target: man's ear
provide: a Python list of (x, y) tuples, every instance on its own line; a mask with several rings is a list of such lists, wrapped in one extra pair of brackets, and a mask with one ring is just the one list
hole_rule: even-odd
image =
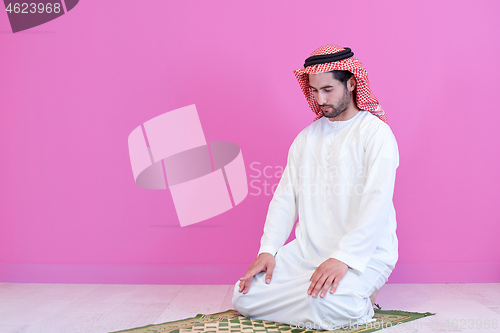
[(350, 92), (354, 91), (356, 86), (356, 80), (354, 75), (352, 75), (349, 79), (347, 83), (347, 87)]

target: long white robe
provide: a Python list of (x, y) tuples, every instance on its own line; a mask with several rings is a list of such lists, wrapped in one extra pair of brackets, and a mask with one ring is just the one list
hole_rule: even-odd
[[(344, 324), (357, 320), (372, 321), (373, 311), (369, 295), (386, 282), (398, 259), (398, 242), (396, 234), (396, 217), (392, 199), (399, 158), (397, 143), (389, 126), (368, 111), (360, 111), (352, 118), (345, 121), (332, 121), (324, 117), (313, 123), (300, 132), (289, 149), (287, 164), (269, 207), (259, 253), (267, 252), (275, 255), (276, 263), (271, 284), (264, 283), (265, 271), (256, 275), (247, 294), (238, 293), (239, 281), (235, 285), (233, 305), (237, 311), (250, 318), (269, 320), (290, 324), (302, 322), (316, 328), (334, 329), (331, 323)], [(335, 258), (347, 264), (349, 268), (334, 294), (328, 294), (323, 298), (307, 295), (309, 280), (315, 269), (328, 258)], [(296, 239), (284, 246), (298, 217), (295, 231)]]

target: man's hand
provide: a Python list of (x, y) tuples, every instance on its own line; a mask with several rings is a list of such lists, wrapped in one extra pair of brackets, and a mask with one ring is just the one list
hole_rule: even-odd
[(337, 288), (341, 280), (345, 275), (347, 273), (348, 267), (345, 263), (333, 258), (330, 258), (325, 261), (317, 268), (313, 274), (310, 279), (311, 283), (307, 293), (313, 297), (316, 297), (322, 287), (322, 291), (320, 297), (324, 297), (329, 287), (334, 283), (329, 293), (333, 294)]
[(243, 291), (243, 295), (247, 293), (249, 289), (254, 276), (262, 271), (266, 271), (266, 283), (270, 283), (272, 276), (273, 270), (276, 264), (275, 259), (273, 255), (269, 253), (261, 253), (254, 261), (250, 266), (247, 272), (243, 277), (238, 280), (240, 281), (239, 288), (239, 292)]

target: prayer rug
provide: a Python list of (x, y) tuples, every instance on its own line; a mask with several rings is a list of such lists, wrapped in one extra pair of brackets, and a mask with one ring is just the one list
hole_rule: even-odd
[(199, 314), (195, 317), (181, 320), (116, 331), (110, 333), (198, 333), (284, 333), (341, 332), (347, 332), (351, 333), (360, 332), (367, 333), (377, 331), (388, 327), (399, 326), (403, 328), (414, 328), (416, 323), (406, 323), (408, 322), (436, 314), (427, 312), (425, 313), (385, 310), (375, 309), (374, 322), (370, 323), (354, 323), (349, 327), (336, 329), (332, 331), (309, 329), (306, 327), (296, 326), (262, 320), (254, 320), (244, 317), (235, 310), (228, 310), (224, 312), (212, 314)]

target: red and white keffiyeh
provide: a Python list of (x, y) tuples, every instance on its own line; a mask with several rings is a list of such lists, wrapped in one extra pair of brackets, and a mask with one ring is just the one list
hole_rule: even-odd
[[(347, 70), (354, 74), (356, 81), (355, 95), (356, 97), (356, 104), (361, 110), (365, 110), (370, 112), (386, 123), (387, 119), (384, 111), (376, 98), (370, 90), (367, 72), (361, 62), (356, 57), (352, 56), (348, 58), (332, 62), (318, 64), (295, 70), (294, 73), (307, 100), (313, 112), (317, 115), (314, 122), (324, 116), (314, 98), (313, 93), (309, 85), (308, 74), (312, 74), (337, 70)], [(337, 53), (346, 49), (336, 45), (325, 45), (312, 52), (311, 56), (330, 54)]]

